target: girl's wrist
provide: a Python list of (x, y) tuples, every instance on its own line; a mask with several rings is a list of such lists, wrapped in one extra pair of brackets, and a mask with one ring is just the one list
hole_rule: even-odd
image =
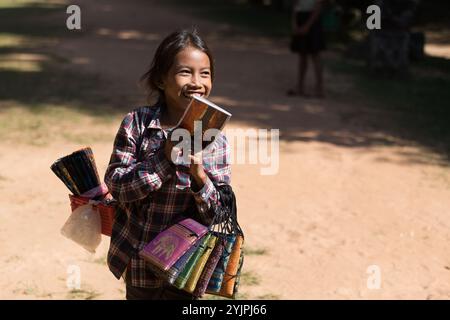
[(203, 175), (193, 175), (193, 177), (197, 185), (201, 188), (205, 185), (207, 181), (207, 177), (206, 174), (201, 174)]
[(198, 192), (205, 186), (207, 179), (206, 177), (203, 181), (203, 179), (197, 178), (193, 176), (193, 182), (191, 186), (191, 187), (194, 192)]
[(194, 179), (198, 185), (204, 185), (207, 181), (207, 176), (205, 175), (201, 175), (203, 176), (194, 176)]

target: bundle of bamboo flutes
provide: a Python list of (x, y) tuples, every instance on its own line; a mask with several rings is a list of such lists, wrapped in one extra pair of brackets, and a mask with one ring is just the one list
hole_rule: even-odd
[(92, 150), (90, 146), (76, 151), (71, 154), (57, 160), (51, 165), (51, 169), (74, 195), (80, 195), (100, 185), (101, 184)]

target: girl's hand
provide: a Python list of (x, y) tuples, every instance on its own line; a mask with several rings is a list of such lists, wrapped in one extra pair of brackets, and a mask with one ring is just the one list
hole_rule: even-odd
[(207, 176), (204, 170), (204, 168), (202, 164), (202, 153), (201, 151), (194, 155), (189, 155), (190, 163), (190, 173), (195, 181), (199, 189), (201, 189), (205, 184), (207, 180)]

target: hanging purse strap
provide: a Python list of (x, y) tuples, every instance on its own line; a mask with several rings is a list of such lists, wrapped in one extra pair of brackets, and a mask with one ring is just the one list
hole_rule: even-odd
[(213, 223), (221, 223), (221, 231), (231, 234), (240, 235), (244, 237), (243, 231), (238, 222), (237, 215), (237, 211), (236, 198), (233, 190), (231, 186), (226, 184), (224, 185), (215, 185), (216, 189), (219, 194), (219, 205), (213, 203), (213, 208), (215, 212)]

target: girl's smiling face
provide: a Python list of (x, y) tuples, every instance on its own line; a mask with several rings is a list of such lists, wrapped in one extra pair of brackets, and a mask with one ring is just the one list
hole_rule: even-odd
[(163, 87), (167, 107), (175, 111), (184, 111), (191, 100), (193, 95), (208, 97), (212, 88), (211, 69), (210, 61), (208, 55), (202, 51), (190, 46), (180, 51), (176, 56), (173, 63), (167, 74), (163, 79), (162, 87)]

